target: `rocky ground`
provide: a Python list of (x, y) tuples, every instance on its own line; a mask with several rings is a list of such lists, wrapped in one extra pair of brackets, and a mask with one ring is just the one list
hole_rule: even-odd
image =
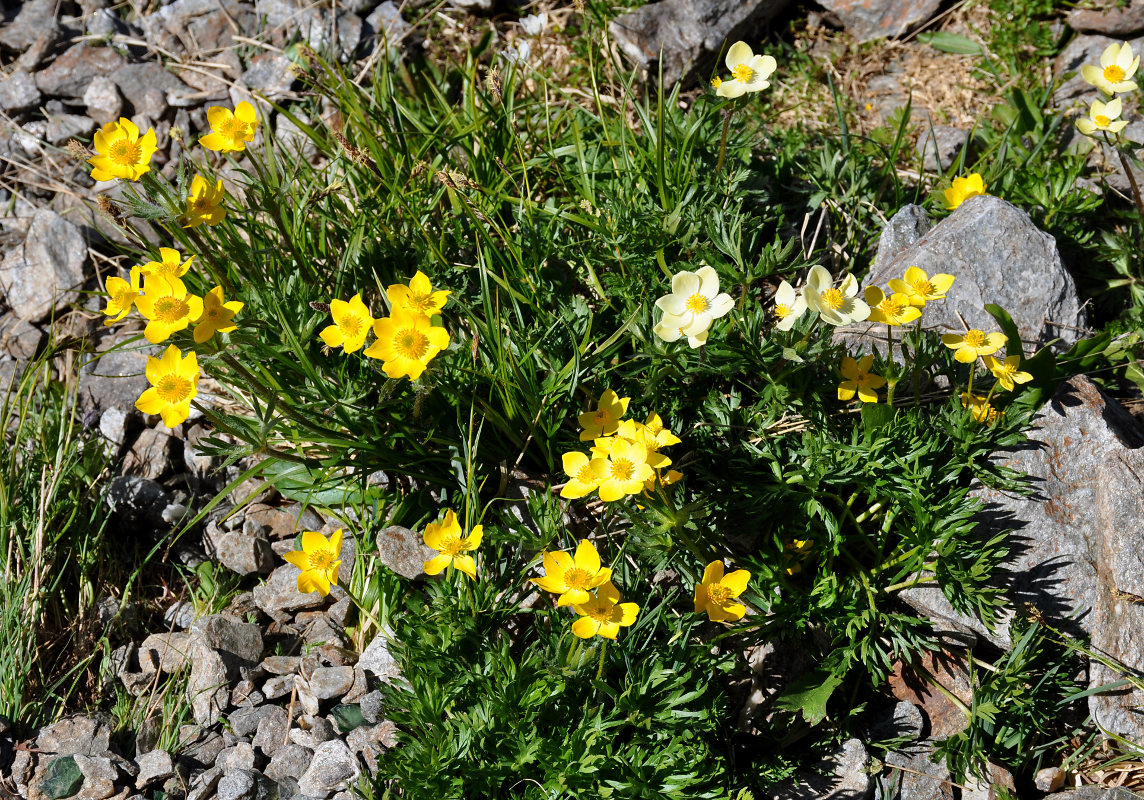
[[(383, 633), (368, 642), (350, 641), (351, 603), (338, 588), (325, 599), (296, 592), (296, 569), (280, 561), (299, 529), (330, 531), (326, 521), (271, 493), (234, 513), (252, 487), (242, 487), (174, 550), (171, 557), (192, 568), (207, 559), (246, 578), (248, 587), (223, 612), (200, 617), (186, 600), (167, 605), (161, 625), (119, 625), (128, 641), (113, 652), (108, 676), (147, 707), (131, 753), (116, 749), (109, 715), (73, 716), (18, 740), (0, 738), (0, 790), (29, 799), (160, 797), (231, 800), (271, 797), (343, 798), (394, 739), (377, 686), (398, 676)], [(145, 3), (127, 18), (107, 0), (34, 0), (11, 9), (0, 31), (0, 152), (4, 217), (0, 219), (0, 383), (5, 383), (53, 337), (85, 342), (90, 352), (106, 352), (139, 331), (103, 329), (98, 288), (116, 266), (117, 228), (93, 209), (97, 187), (65, 149), (68, 138), (88, 139), (98, 125), (124, 116), (159, 135), (155, 166), (171, 174), (183, 141), (204, 132), (207, 105), (258, 101), (280, 137), (290, 138), (292, 125), (262, 102), (296, 100), (289, 48), (295, 38), (363, 68), (385, 47), (429, 47), (392, 2), (305, 3), (300, 0), (178, 0), (169, 4)], [(1006, 456), (1010, 465), (1033, 476), (1038, 494), (1031, 498), (984, 494), (995, 524), (1014, 529), (1023, 545), (1013, 566), (1019, 596), (1131, 669), (1144, 669), (1144, 429), (1089, 381), (1081, 377), (1065, 385), (1041, 412), (1034, 446)], [(909, 265), (956, 273), (966, 304), (941, 309), (984, 327), (983, 304), (993, 302), (1008, 308), (1029, 347), (1056, 338), (1072, 342), (1087, 325), (1071, 272), (1051, 237), (1036, 228), (1025, 212), (995, 197), (974, 198), (936, 226), (919, 207), (905, 207), (887, 224), (868, 283), (880, 283)], [(240, 465), (222, 470), (198, 448), (207, 431), (196, 416), (172, 430), (134, 410), (134, 400), (146, 386), (140, 350), (117, 350), (84, 365), (78, 378), (86, 425), (103, 437), (119, 468), (107, 496), (121, 529), (170, 530), (240, 474)], [(989, 798), (1013, 779), (998, 767), (990, 780), (955, 790), (944, 767), (927, 759), (933, 741), (957, 732), (965, 719), (948, 699), (895, 680), (884, 724), (915, 743), (892, 759), (880, 778), (862, 741), (847, 742), (817, 776), (776, 790), (775, 797)], [(691, 80), (709, 66), (726, 37), (748, 37), (787, 9), (785, 0), (662, 0), (615, 19), (610, 28), (620, 51), (651, 69), (661, 49), (667, 80)], [(903, 35), (939, 12), (937, 0), (830, 0), (807, 12), (864, 40)], [(1067, 22), (1080, 33), (1054, 65), (1059, 75), (1096, 60), (1108, 41), (1144, 33), (1144, 2), (1123, 8), (1073, 10)], [(979, 640), (1008, 648), (1008, 626), (990, 631), (954, 612), (938, 591), (914, 589), (909, 602), (948, 631), (952, 647)], [(1133, 741), (1144, 741), (1141, 692), (1090, 696), (1089, 709), (1097, 725)], [(382, 562), (410, 579), (419, 576), (426, 551), (414, 532), (391, 527), (377, 541)], [(753, 655), (756, 706), (778, 691), (790, 655), (764, 650)], [(918, 144), (935, 169), (947, 164), (969, 135), (968, 126), (938, 126)], [(505, 45), (524, 39), (512, 10), (458, 1), (451, 14), (497, 14)], [(900, 75), (886, 68), (878, 97), (904, 103)], [(1078, 105), (1084, 89), (1075, 77), (1058, 90), (1058, 103)], [(1042, 792), (1060, 789), (1065, 773), (1049, 768), (1037, 780)], [(1095, 660), (1087, 677), (1093, 687), (1118, 677)], [(968, 676), (948, 672), (947, 684), (968, 702)], [(133, 609), (111, 602), (111, 615), (130, 620)], [(169, 676), (188, 675), (172, 702)], [(342, 569), (352, 562), (353, 539), (347, 536)], [(1144, 143), (1144, 122), (1127, 129)], [(1133, 796), (1123, 790), (1107, 790), (1106, 798)]]

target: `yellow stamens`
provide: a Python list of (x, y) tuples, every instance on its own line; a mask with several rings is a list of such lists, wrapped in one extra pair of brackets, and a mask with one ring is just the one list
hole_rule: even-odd
[(754, 76), (754, 71), (748, 64), (739, 64), (732, 69), (732, 74), (735, 80), (737, 80), (743, 83), (750, 83)]
[(964, 334), (963, 339), (964, 344), (973, 348), (979, 348), (984, 346), (987, 340), (984, 332), (977, 330), (969, 330)]
[(697, 293), (690, 296), (687, 300), (685, 306), (686, 310), (693, 313), (701, 313), (706, 311), (709, 307), (709, 303), (706, 297)]
[(567, 586), (574, 589), (587, 590), (587, 585), (592, 577), (592, 574), (585, 570), (576, 567), (572, 567), (564, 572), (564, 581)]
[(156, 386), (157, 392), (162, 400), (167, 403), (180, 403), (188, 397), (192, 388), (191, 382), (174, 374), (169, 374), (162, 377)]
[(914, 291), (919, 295), (927, 297), (933, 293), (933, 288), (932, 283), (928, 280), (922, 280), (912, 284)]
[(159, 321), (165, 323), (173, 323), (181, 319), (189, 314), (190, 310), (188, 303), (184, 300), (169, 296), (158, 298), (154, 306), (155, 318)]
[(577, 473), (575, 479), (578, 482), (586, 484), (590, 484), (595, 482), (595, 475), (588, 461)]
[(838, 289), (834, 288), (830, 288), (821, 294), (821, 299), (825, 305), (834, 310), (838, 310), (842, 308), (846, 299), (845, 295)]
[(785, 304), (776, 304), (774, 312), (779, 319), (785, 318), (791, 314), (793, 310), (792, 307)]
[(711, 605), (721, 606), (725, 605), (730, 598), (730, 588), (720, 583), (707, 585), (706, 590), (708, 600)]
[(1104, 79), (1112, 83), (1116, 83), (1124, 80), (1125, 76), (1125, 72), (1119, 65), (1113, 64), (1104, 68), (1103, 73)]
[(429, 342), (427, 337), (415, 329), (405, 329), (397, 333), (395, 343), (398, 354), (405, 358), (419, 360), (424, 357), (429, 347)]
[(1111, 120), (1108, 116), (1102, 115), (1097, 115), (1093, 117), (1093, 120), (1098, 127), (1103, 128), (1107, 128), (1111, 122)]
[(138, 143), (134, 143), (125, 138), (121, 138), (110, 145), (108, 156), (116, 164), (122, 166), (130, 166), (138, 163), (141, 157), (141, 148)]
[(634, 470), (634, 466), (629, 459), (621, 458), (611, 462), (611, 476), (621, 481), (626, 481), (631, 480)]

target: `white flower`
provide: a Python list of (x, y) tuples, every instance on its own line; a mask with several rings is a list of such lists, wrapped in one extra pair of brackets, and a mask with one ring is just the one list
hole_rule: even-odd
[(807, 309), (806, 299), (800, 294), (796, 294), (795, 290), (787, 281), (783, 280), (774, 296), (774, 312), (779, 321), (775, 326), (778, 330), (789, 331), (797, 320)]
[[(686, 335), (683, 328), (686, 321), (686, 317), (665, 314), (653, 329), (657, 336), (668, 342), (674, 342)], [(689, 347), (697, 348), (705, 344), (708, 338), (709, 330), (705, 330), (697, 334), (687, 336)]]
[(825, 268), (817, 265), (811, 268), (803, 294), (808, 308), (818, 313), (823, 321), (838, 326), (845, 325), (866, 320), (870, 314), (870, 308), (864, 301), (856, 297), (859, 287), (854, 275), (847, 275), (837, 289), (832, 287), (833, 280), (830, 274)]
[(548, 20), (547, 15), (544, 11), (539, 14), (533, 15), (528, 15), (520, 19), (519, 23), (526, 35), (534, 37), (539, 36), (547, 26)]
[(528, 59), (531, 53), (531, 47), (528, 41), (519, 41), (514, 45), (509, 45), (502, 53), (505, 59), (514, 64), (519, 65), (523, 65)]
[(1114, 134), (1119, 132), (1128, 124), (1126, 120), (1118, 119), (1122, 111), (1122, 101), (1118, 98), (1114, 98), (1106, 104), (1098, 100), (1094, 101), (1090, 107), (1089, 116), (1079, 118), (1076, 123), (1077, 128), (1085, 135), (1092, 136), (1095, 131), (1107, 131)]
[[(715, 270), (709, 266), (704, 266), (695, 272), (681, 271), (672, 278), (672, 293), (659, 298), (655, 304), (665, 313), (665, 317), (679, 318), (679, 326), (670, 321), (668, 326), (681, 328), (681, 334), (697, 338), (709, 329), (713, 320), (728, 314), (735, 304), (728, 294), (719, 292), (719, 279)], [(659, 325), (655, 331), (659, 334)]]
[(1131, 45), (1127, 42), (1122, 44), (1112, 43), (1104, 50), (1100, 59), (1100, 66), (1084, 65), (1081, 69), (1081, 74), (1084, 80), (1109, 95), (1137, 90), (1137, 84), (1130, 80), (1138, 69), (1140, 60), (1139, 56), (1133, 58)]
[(732, 74), (732, 79), (720, 82), (716, 93), (721, 97), (735, 98), (749, 92), (762, 91), (770, 86), (769, 77), (777, 68), (777, 63), (774, 57), (767, 55), (754, 55), (751, 47), (741, 40), (732, 45), (726, 53), (725, 64)]

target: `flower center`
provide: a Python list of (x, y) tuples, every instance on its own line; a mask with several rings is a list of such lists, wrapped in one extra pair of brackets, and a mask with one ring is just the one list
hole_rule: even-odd
[(717, 76), (711, 80), (711, 86), (716, 89), (720, 87), (722, 83), (721, 77)]
[(564, 576), (564, 582), (569, 588), (576, 589), (587, 590), (592, 574), (585, 570), (578, 567), (573, 567), (565, 571)]
[(608, 410), (600, 409), (595, 412), (593, 416), (593, 422), (598, 425), (603, 425), (608, 421), (610, 416)]
[(1125, 77), (1125, 72), (1119, 65), (1113, 64), (1104, 68), (1103, 73), (1103, 77), (1108, 81), (1114, 83), (1123, 81)]
[(788, 317), (793, 311), (792, 307), (785, 304), (775, 304), (775, 315), (781, 319)]
[(132, 142), (126, 138), (121, 138), (110, 145), (108, 157), (116, 164), (122, 166), (128, 166), (136, 164), (140, 161), (141, 155), (141, 148), (138, 143)]
[(596, 477), (590, 465), (591, 462), (587, 462), (577, 473), (575, 479), (578, 482), (584, 484), (591, 484), (596, 483)]
[(912, 285), (915, 292), (923, 297), (927, 297), (933, 293), (933, 288), (932, 283), (928, 280), (920, 280)]
[(113, 298), (113, 304), (121, 306), (131, 306), (138, 296), (138, 292), (134, 287), (128, 286), (114, 293)]
[(432, 308), (431, 296), (424, 294), (410, 293), (407, 297), (406, 305), (411, 310), (426, 315)]
[(310, 569), (324, 571), (331, 568), (334, 557), (332, 552), (328, 550), (320, 550), (309, 554), (309, 561)]
[(346, 318), (341, 321), (340, 325), (346, 336), (353, 338), (359, 335), (363, 326), (363, 320), (358, 317), (352, 316)]
[(170, 404), (179, 403), (187, 399), (190, 395), (192, 387), (192, 382), (175, 374), (169, 374), (162, 377), (156, 386), (157, 392), (163, 401)]
[(612, 616), (613, 606), (603, 603), (592, 603), (588, 609), (590, 617), (595, 621), (602, 624), (610, 621)]
[(611, 461), (610, 469), (612, 477), (621, 481), (627, 481), (631, 480), (634, 473), (634, 466), (630, 460), (626, 458), (622, 458)]
[(730, 589), (721, 583), (707, 585), (706, 590), (707, 596), (710, 604), (723, 607), (730, 598)]
[(421, 360), (428, 351), (429, 342), (427, 337), (414, 329), (404, 329), (398, 333), (395, 339), (395, 345), (399, 355), (410, 360)]
[(1102, 115), (1097, 115), (1093, 117), (1093, 120), (1098, 127), (1103, 128), (1107, 128), (1112, 120), (1108, 116)]
[(748, 64), (739, 64), (732, 69), (732, 74), (735, 80), (737, 80), (743, 83), (750, 83), (753, 79), (754, 75), (754, 71)]
[(706, 297), (697, 293), (690, 296), (687, 300), (685, 306), (686, 310), (693, 313), (701, 313), (706, 311), (709, 307), (709, 303)]
[(963, 338), (963, 341), (966, 346), (974, 348), (979, 348), (984, 346), (986, 342), (986, 335), (981, 330), (968, 330)]
[(155, 317), (158, 321), (166, 323), (172, 323), (177, 321), (188, 315), (190, 311), (189, 306), (185, 300), (180, 299), (170, 296), (166, 296), (157, 300), (155, 304)]
[(452, 557), (462, 550), (462, 539), (457, 534), (447, 535), (443, 540), (439, 551), (444, 555)]
[(838, 288), (830, 288), (821, 294), (821, 298), (825, 305), (836, 311), (842, 308), (845, 302), (845, 296)]
[(247, 125), (236, 117), (232, 117), (221, 125), (219, 132), (224, 136), (228, 137), (235, 141), (246, 138), (247, 130)]
[(902, 303), (891, 298), (886, 298), (878, 307), (887, 318), (896, 319), (902, 313)]

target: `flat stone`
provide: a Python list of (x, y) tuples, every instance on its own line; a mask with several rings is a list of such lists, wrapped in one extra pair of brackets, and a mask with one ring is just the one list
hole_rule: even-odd
[(105, 75), (96, 75), (91, 81), (85, 90), (82, 100), (90, 117), (100, 125), (116, 121), (121, 117), (123, 110), (123, 101), (116, 83)]
[(259, 721), (256, 733), (251, 744), (267, 756), (273, 757), (281, 747), (288, 742), (288, 735), (290, 728), (290, 721), (286, 710), (276, 706), (269, 706)]
[(678, 82), (701, 74), (711, 66), (720, 55), (727, 42), (749, 37), (764, 26), (787, 6), (789, 0), (661, 0), (621, 15), (609, 24), (609, 30), (615, 42), (628, 58), (651, 75), (658, 73), (655, 66), (661, 59), (665, 86), (669, 88)]
[(224, 775), (229, 775), (233, 772), (243, 770), (253, 770), (255, 765), (255, 754), (251, 743), (239, 742), (221, 751), (214, 764), (223, 770)]
[(295, 79), (292, 60), (278, 53), (266, 52), (252, 59), (250, 67), (242, 74), (242, 81), (248, 88), (258, 91), (271, 100), (282, 98), (290, 89)]
[(916, 150), (923, 163), (923, 169), (928, 172), (942, 174), (956, 161), (969, 139), (969, 131), (954, 126), (946, 125), (931, 125), (923, 129), (917, 141)]
[(300, 779), (305, 773), (313, 758), (313, 752), (299, 744), (289, 743), (278, 748), (274, 754), (265, 770), (266, 777), (279, 782), (285, 778)]
[(114, 76), (127, 66), (127, 61), (114, 49), (107, 47), (93, 47), (80, 43), (73, 46), (59, 56), (45, 69), (34, 74), (37, 86), (43, 94), (81, 102), (90, 82), (97, 76)]
[(172, 757), (167, 751), (160, 749), (155, 749), (137, 756), (135, 762), (139, 770), (135, 778), (135, 788), (141, 791), (151, 785), (160, 781), (165, 780), (174, 774), (174, 765)]
[(42, 96), (32, 75), (27, 72), (20, 71), (12, 73), (0, 80), (0, 110), (13, 114), (35, 108), (40, 104)]
[(173, 471), (175, 460), (176, 447), (179, 443), (176, 438), (152, 428), (146, 428), (141, 433), (126, 455), (122, 467), (122, 475), (137, 475), (147, 479), (159, 480)]
[(144, 116), (154, 121), (163, 117), (169, 105), (179, 105), (182, 99), (196, 92), (190, 87), (156, 61), (148, 61), (143, 63), (126, 65), (110, 76), (116, 84), (127, 102), (134, 110), (134, 114)]
[(360, 770), (357, 760), (346, 744), (338, 738), (321, 744), (315, 752), (312, 762), (298, 782), (300, 792), (310, 797), (323, 800), (335, 792), (346, 790), (354, 784), (360, 775)]
[(36, 745), (41, 750), (59, 755), (106, 755), (109, 751), (111, 728), (110, 719), (104, 714), (90, 716), (75, 716), (60, 721), (40, 730), (36, 738)]
[(243, 800), (254, 796), (256, 785), (255, 777), (247, 770), (237, 770), (226, 774), (220, 780), (217, 787), (217, 800)]
[(263, 685), (262, 692), (268, 700), (272, 700), (287, 696), (293, 691), (295, 675), (291, 674), (287, 674), (274, 677), (266, 681)]
[(46, 335), (42, 329), (9, 313), (0, 317), (0, 349), (12, 357), (19, 359), (29, 359), (35, 356), (45, 341)]
[(268, 574), (275, 568), (275, 554), (268, 539), (263, 535), (253, 533), (246, 529), (234, 531), (224, 531), (213, 522), (208, 525), (204, 535), (204, 542), (208, 555), (217, 562), (240, 575), (259, 574)]
[(227, 664), (222, 655), (208, 644), (202, 635), (192, 635), (188, 649), (188, 656), (192, 665), (186, 693), (191, 704), (193, 717), (196, 723), (205, 728), (209, 728), (217, 724), (229, 701), (228, 674)]
[(352, 687), (354, 679), (354, 671), (352, 667), (341, 666), (315, 669), (309, 677), (308, 683), (311, 690), (319, 700), (325, 700), (342, 697)]
[(399, 664), (390, 653), (388, 647), (388, 642), (394, 635), (390, 628), (386, 627), (376, 635), (362, 652), (359, 658), (357, 666), (364, 671), (371, 674), (384, 681), (388, 682), (401, 675)]
[(778, 797), (784, 800), (859, 800), (869, 796), (873, 782), (869, 773), (870, 756), (859, 739), (849, 739), (809, 770), (802, 772), (796, 777), (768, 790), (769, 796)]
[(821, 5), (836, 16), (846, 31), (862, 42), (883, 38), (891, 38), (901, 36), (932, 18), (940, 6), (940, 0), (822, 0)]
[(22, 52), (32, 46), (45, 30), (56, 24), (56, 0), (31, 0), (23, 3), (14, 19), (0, 27), (0, 45), (17, 52)]
[(1132, 0), (1125, 7), (1107, 2), (1104, 7), (1092, 8), (1072, 8), (1065, 19), (1069, 26), (1080, 33), (1105, 35), (1123, 39), (1144, 32), (1144, 3), (1139, 0)]
[(212, 648), (225, 654), (232, 660), (235, 673), (240, 666), (252, 666), (262, 661), (263, 643), (260, 625), (243, 622), (239, 619), (227, 614), (217, 614), (199, 618), (192, 627), (192, 633), (201, 634)]
[[(921, 709), (929, 723), (928, 730), (930, 738), (939, 740), (958, 734), (968, 726), (968, 717), (946, 694), (935, 689), (923, 679), (919, 678), (899, 661), (888, 681), (890, 690), (898, 699)], [(920, 665), (938, 680), (955, 696), (968, 706), (972, 701), (972, 689), (969, 675), (963, 663), (958, 657), (948, 653), (927, 653), (920, 657)]]
[(325, 604), (326, 600), (316, 592), (304, 594), (298, 591), (297, 576), (301, 573), (296, 566), (284, 564), (275, 569), (265, 581), (253, 590), (255, 604), (263, 611), (274, 618), (300, 610), (316, 608)]
[(81, 367), (80, 380), (80, 399), (84, 411), (95, 409), (102, 411), (111, 408), (118, 408), (128, 413), (134, 412), (134, 402), (150, 385), (145, 377), (148, 349), (138, 343), (122, 346), (136, 335), (124, 331), (114, 333), (100, 340), (97, 347), (97, 355)]
[(115, 783), (119, 773), (109, 757), (101, 756), (87, 756), (78, 754), (73, 757), (84, 777), (83, 783), (77, 795), (75, 800), (105, 800), (115, 794)]
[(274, 675), (286, 675), (298, 672), (301, 661), (301, 658), (297, 656), (272, 656), (265, 658), (262, 662), (263, 668), (268, 672)]
[(412, 32), (413, 28), (405, 21), (393, 0), (386, 0), (381, 3), (365, 18), (362, 35), (366, 51), (370, 53), (383, 43), (389, 47), (399, 47), (407, 36)]
[(376, 774), (378, 757), (386, 751), (397, 745), (397, 729), (395, 723), (388, 721), (384, 721), (379, 724), (355, 728), (346, 735), (346, 745), (366, 766), (371, 774)]
[(30, 322), (38, 322), (53, 311), (76, 301), (84, 279), (84, 267), (87, 261), (87, 248), (82, 235), (76, 226), (49, 209), (38, 209), (33, 216), (23, 244), (8, 252), (0, 266), (0, 289), (15, 316)]
[(376, 537), (379, 558), (384, 565), (405, 578), (415, 579), (424, 575), (424, 563), (435, 555), (435, 551), (425, 545), (421, 535), (407, 528), (399, 526), (390, 526), (379, 532)]
[(217, 766), (191, 776), (189, 788), (186, 795), (186, 800), (207, 800), (215, 791), (222, 777), (222, 771)]
[(67, 114), (53, 114), (49, 116), (45, 139), (51, 144), (60, 146), (66, 143), (69, 139), (78, 138), (88, 138), (93, 133), (96, 126), (93, 120), (86, 116)]

